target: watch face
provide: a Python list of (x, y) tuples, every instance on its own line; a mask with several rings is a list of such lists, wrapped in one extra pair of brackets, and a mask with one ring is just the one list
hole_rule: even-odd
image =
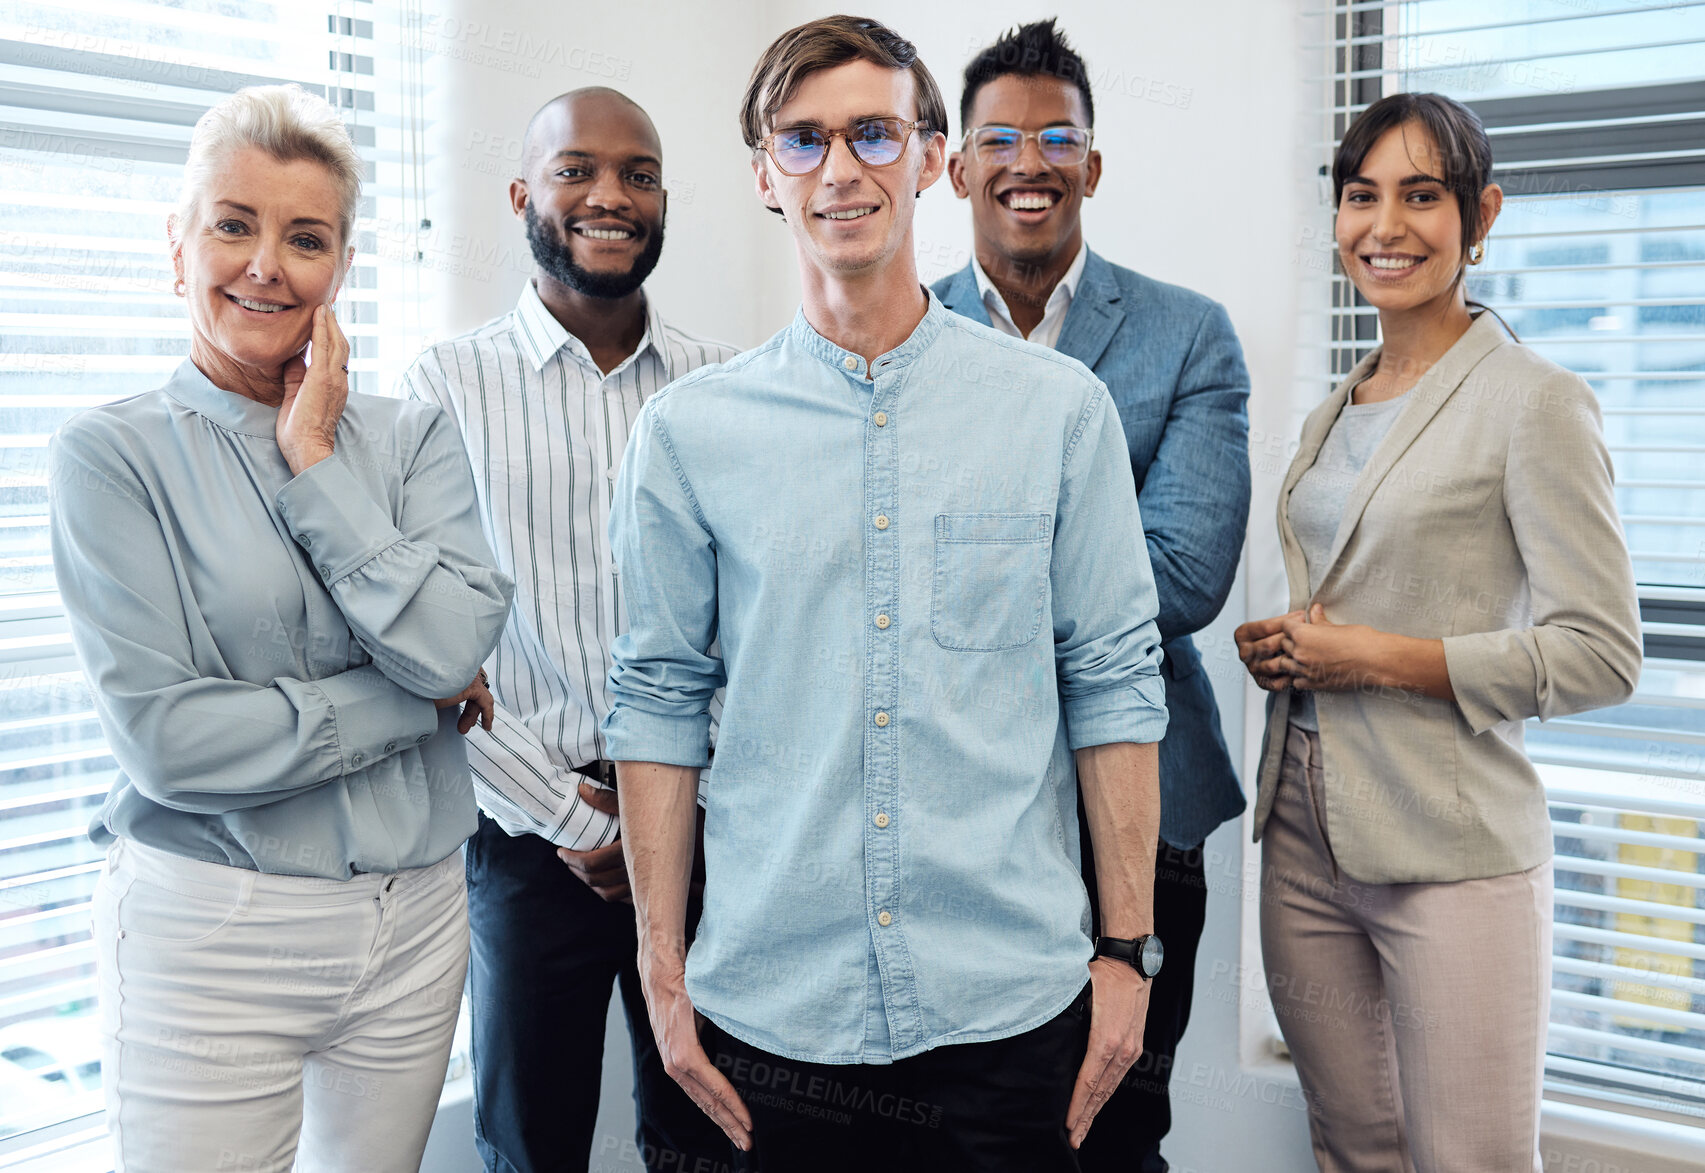
[(1164, 957), (1164, 951), (1160, 938), (1151, 934), (1146, 937), (1142, 943), (1139, 963), (1141, 971), (1150, 978), (1157, 975), (1161, 968)]

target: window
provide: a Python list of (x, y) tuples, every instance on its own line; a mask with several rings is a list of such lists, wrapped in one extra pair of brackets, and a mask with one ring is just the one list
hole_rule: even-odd
[[(1528, 345), (1586, 377), (1598, 396), (1617, 473), (1617, 496), (1640, 588), (1646, 660), (1639, 692), (1624, 706), (1529, 727), (1528, 746), (1550, 796), (1557, 848), (1553, 997), (1547, 1066), (1547, 1094), (1705, 1116), (1705, 232), (1705, 2), (1581, 3), (1576, 0), (1339, 0), (1327, 11), (1332, 97), (1327, 137), (1335, 143), (1355, 114), (1385, 92), (1440, 91), (1473, 106), (1488, 128), (1507, 200), (1469, 294), (1497, 309)], [(1339, 377), (1376, 342), (1377, 318), (1342, 277), (1328, 280), (1329, 378)]]
[(192, 125), (211, 103), (240, 86), (294, 80), (341, 109), (371, 168), (359, 215), (356, 263), (340, 300), (340, 317), (352, 341), (353, 388), (367, 392), (387, 391), (420, 345), (410, 281), (419, 217), (415, 122), (418, 64), (408, 53), (376, 52), (375, 22), (391, 18), (374, 0), (318, 0), (292, 5), (260, 0), (16, 0), (0, 10), (0, 410), (0, 1138), (30, 1132), (101, 1109), (89, 900), (102, 861), (85, 834), (116, 772), (71, 648), (48, 557), (45, 457), (47, 437), (71, 412), (156, 387), (187, 352), (188, 325), (176, 298), (163, 229), (177, 194)]

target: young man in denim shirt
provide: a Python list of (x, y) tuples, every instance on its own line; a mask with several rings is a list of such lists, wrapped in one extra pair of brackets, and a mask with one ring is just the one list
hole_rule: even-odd
[[(1150, 902), (1159, 817), (1156, 745), (1167, 727), (1155, 598), (1121, 423), (1105, 387), (1079, 363), (955, 316), (919, 286), (913, 253), (914, 202), (945, 170), (943, 100), (911, 44), (875, 21), (833, 16), (784, 33), (758, 63), (742, 111), (760, 198), (788, 221), (799, 260), (804, 302), (792, 325), (756, 350), (678, 381), (647, 402), (622, 465), (610, 527), (631, 628), (616, 644), (606, 736), (616, 762), (646, 996), (666, 1069), (763, 1169), (1068, 1170), (1098, 1108), (1136, 1057), (1157, 953)], [(698, 773), (707, 764), (708, 702), (727, 684), (707, 802), (705, 911), (689, 955), (683, 944)], [(1100, 941), (1079, 875), (1078, 788), (1098, 854)]]

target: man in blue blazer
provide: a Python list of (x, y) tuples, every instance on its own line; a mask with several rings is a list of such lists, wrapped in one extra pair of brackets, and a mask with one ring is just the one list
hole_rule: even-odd
[[(1250, 492), (1246, 407), (1249, 379), (1237, 338), (1223, 308), (1206, 297), (1111, 264), (1084, 245), (1080, 207), (1099, 181), (1102, 158), (1091, 148), (1093, 104), (1084, 64), (1050, 20), (1019, 27), (978, 54), (966, 68), (960, 113), (965, 137), (948, 166), (955, 192), (972, 203), (976, 247), (971, 264), (933, 286), (942, 303), (964, 316), (1079, 359), (1108, 386), (1123, 421), (1160, 607), (1170, 725), (1160, 751), (1162, 818), (1156, 864), (1155, 931), (1165, 945), (1165, 960), (1151, 993), (1142, 1055), (1098, 1118), (1078, 1154), (1085, 1172), (1165, 1173), (1160, 1143), (1171, 1124), (1167, 1087), (1175, 1047), (1189, 1017), (1195, 955), (1207, 903), (1201, 845), (1211, 830), (1241, 812), (1245, 803), (1222, 733), (1210, 682), (1190, 637), (1217, 617), (1232, 584), (1245, 534)], [(1085, 835), (1085, 875), (1094, 895), (1094, 875)]]

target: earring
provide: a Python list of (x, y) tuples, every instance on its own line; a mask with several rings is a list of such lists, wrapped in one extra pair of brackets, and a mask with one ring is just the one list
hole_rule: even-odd
[(1479, 241), (1474, 244), (1469, 251), (1468, 258), (1469, 264), (1473, 265), (1477, 265), (1481, 263), (1485, 257), (1486, 249), (1484, 241)]
[(174, 282), (173, 291), (176, 296), (184, 297), (187, 290), (186, 282), (180, 277)]

